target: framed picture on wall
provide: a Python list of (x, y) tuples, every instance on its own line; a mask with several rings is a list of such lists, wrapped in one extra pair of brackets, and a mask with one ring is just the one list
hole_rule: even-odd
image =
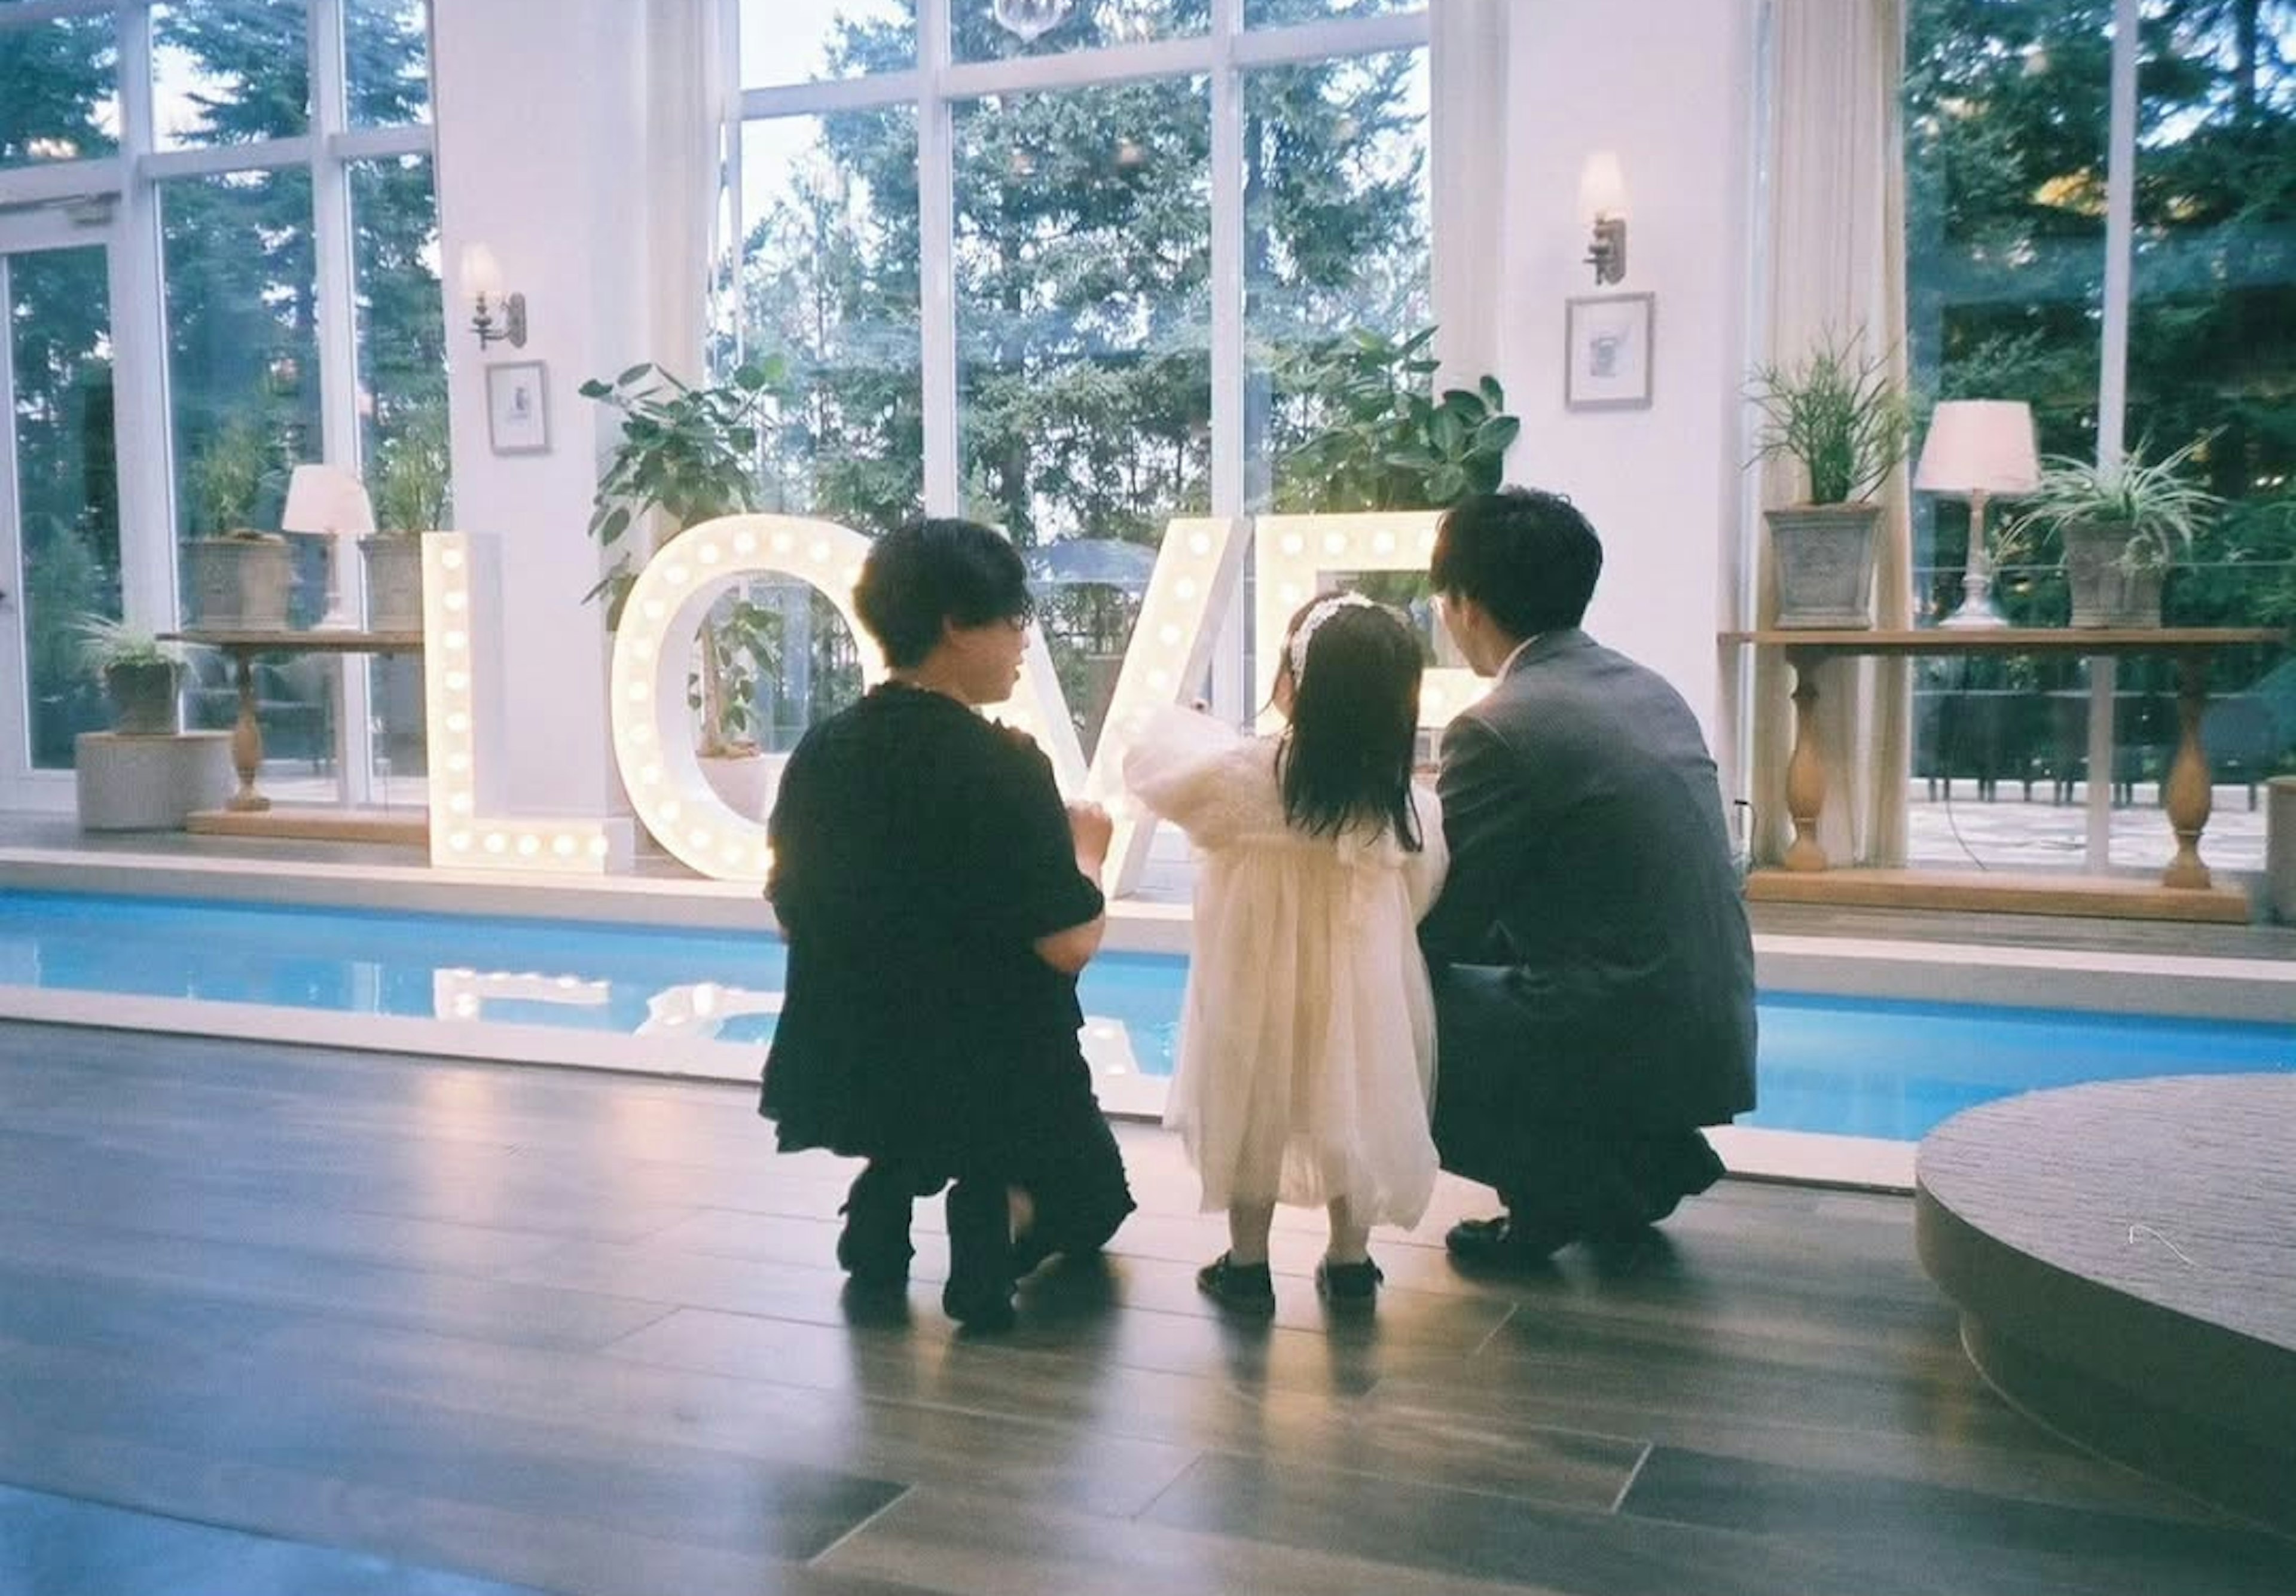
[(1572, 298), (1566, 304), (1565, 405), (1570, 411), (1647, 408), (1652, 403), (1654, 294), (1644, 293)]
[(494, 363), (485, 367), (489, 442), (493, 452), (498, 454), (544, 453), (550, 449), (546, 400), (546, 372), (543, 361)]

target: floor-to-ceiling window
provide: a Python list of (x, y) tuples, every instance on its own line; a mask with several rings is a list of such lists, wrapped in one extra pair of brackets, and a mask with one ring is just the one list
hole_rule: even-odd
[[(2222, 500), (2166, 585), (2165, 625), (2272, 625), (2296, 616), (2296, 3), (2257, 0), (1909, 0), (1907, 96), (1909, 348), (1921, 397), (2022, 399), (2032, 405), (2044, 454), (2087, 461), (2161, 460), (2188, 448), (2188, 476)], [(1915, 838), (1915, 857), (1929, 862), (2159, 865), (2174, 846), (2158, 807), (2177, 730), (2169, 661), (2126, 660), (2104, 677), (2102, 665), (1937, 662), (1915, 685), (1915, 798), (1963, 796)], [(2214, 864), (2253, 870), (2262, 861), (2262, 823), (2251, 818), (2256, 782), (2296, 766), (2296, 667), (2261, 651), (2219, 657), (2206, 737), (2217, 789), (2208, 855)], [(1948, 611), (1958, 596), (1968, 531), (1962, 505), (1923, 501), (1915, 512), (1916, 608), (1924, 621)], [(2069, 600), (2055, 543), (2042, 536), (2015, 544), (1997, 592), (2012, 621), (2062, 625)], [(2112, 782), (2089, 798), (2091, 716), (2112, 718)], [(2118, 63), (2133, 136), (2118, 160), (2112, 143)], [(1995, 525), (2015, 526), (2016, 504), (1996, 508)], [(2111, 221), (2125, 192), (2126, 242)]]
[[(1088, 752), (1152, 555), (1170, 516), (1266, 509), (1281, 496), (1281, 454), (1317, 420), (1299, 403), (1297, 360), (1316, 341), (1361, 331), (1398, 340), (1429, 321), (1425, 7), (1351, 0), (742, 0), (740, 61), (745, 91), (740, 209), (741, 336), (748, 355), (782, 363), (767, 470), (776, 506), (879, 529), (921, 511), (971, 515), (1004, 527), (1030, 561), (1053, 657)], [(785, 741), (827, 704), (835, 658), (816, 642), (835, 620), (815, 618), (813, 651), (785, 649), (774, 735)]]
[[(20, 325), (37, 309), (43, 331), (35, 357), (9, 363), (12, 455), (36, 467), (29, 497), (10, 486), (8, 537), (22, 575), (50, 587), (74, 573), (82, 590), (43, 608), (118, 615), (157, 631), (184, 618), (183, 543), (235, 524), (275, 529), (290, 467), (323, 459), (367, 476), (394, 438), (444, 435), (444, 347), (429, 122), (428, 8), (425, 0), (48, 0), (0, 10), (0, 218), (22, 234), (70, 225), (93, 284), (61, 299), (45, 280), (74, 265), (73, 251), (29, 255), (9, 293)], [(306, 794), (419, 800), (422, 701), (412, 662), (286, 663), (265, 671), (269, 754)], [(299, 539), (295, 619), (315, 619), (333, 593), (357, 599), (357, 552)], [(57, 520), (54, 421), (69, 408), (84, 417), (73, 446), (87, 462), (83, 483), (117, 480)], [(192, 724), (228, 723), (235, 695), (214, 662), (194, 660), (185, 704)], [(10, 710), (37, 733), (62, 654), (44, 641)], [(101, 318), (69, 360), (70, 319)], [(117, 377), (117, 405), (88, 402), (98, 366), (108, 396)], [(12, 783), (11, 801), (45, 801), (37, 790)]]

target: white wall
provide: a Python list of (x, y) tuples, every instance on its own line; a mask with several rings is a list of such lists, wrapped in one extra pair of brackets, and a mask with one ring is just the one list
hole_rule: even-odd
[[(1601, 641), (1652, 667), (1678, 686), (1718, 744), (1729, 740), (1716, 632), (1733, 623), (1743, 495), (1741, 388), (1745, 360), (1753, 108), (1753, 0), (1547, 0), (1512, 15), (1506, 238), (1498, 372), (1525, 429), (1510, 458), (1510, 480), (1566, 493), (1589, 517), (1605, 542), (1605, 569), (1587, 626)], [(1562, 393), (1564, 303), (1570, 297), (1620, 292), (1655, 294), (1653, 405), (1643, 411), (1568, 412)], [(1596, 289), (1577, 209), (1579, 176), (1587, 153), (1604, 148), (1619, 154), (1629, 195), (1628, 272), (1622, 282)]]
[[(576, 385), (652, 356), (644, 347), (649, 271), (646, 192), (646, 8), (626, 0), (440, 0), (434, 7), (434, 64), (442, 263), (447, 282), (452, 448), (457, 528), (503, 538), (502, 656), (506, 724), (480, 731), (481, 757), (504, 760), (498, 789), (514, 813), (611, 814), (625, 807), (612, 767), (607, 725), (606, 637), (597, 606), (582, 602), (602, 566), (586, 531), (598, 459), (614, 432), (602, 406), (576, 397)], [(550, 452), (498, 456), (488, 446), (483, 367), (521, 359), (545, 363)], [(525, 293), (529, 334), (523, 349), (497, 341), (481, 354), (455, 278), (463, 245), (484, 241), (499, 259), (506, 287)]]

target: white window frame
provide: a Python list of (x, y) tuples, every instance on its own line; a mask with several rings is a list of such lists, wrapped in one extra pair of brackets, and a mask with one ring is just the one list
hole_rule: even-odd
[[(356, 162), (435, 154), (435, 135), (430, 124), (350, 128), (344, 52), (345, 0), (307, 0), (307, 43), (312, 102), (310, 129), (301, 135), (236, 145), (166, 151), (157, 149), (152, 66), (152, 0), (20, 0), (0, 10), (0, 32), (68, 18), (111, 14), (117, 18), (120, 130), (118, 154), (94, 160), (43, 164), (0, 171), (0, 207), (110, 194), (120, 206), (109, 233), (123, 609), (129, 621), (157, 630), (171, 630), (179, 619), (176, 494), (158, 185), (169, 180), (258, 170), (304, 169), (311, 179), (322, 460), (359, 470), (354, 248), (348, 199), (348, 167)], [(373, 798), (369, 691), (363, 668), (339, 671), (336, 762), (344, 804), (364, 804)], [(347, 603), (356, 614), (363, 573), (352, 560), (340, 574)]]
[[(1431, 31), (1427, 9), (1269, 29), (1246, 29), (1242, 0), (1213, 0), (1208, 32), (1188, 37), (957, 64), (951, 60), (950, 0), (919, 0), (915, 68), (865, 77), (744, 88), (739, 100), (742, 122), (902, 105), (914, 107), (918, 124), (923, 508), (931, 515), (955, 515), (962, 510), (954, 259), (954, 106), (980, 98), (1156, 78), (1201, 77), (1210, 85), (1211, 134), (1210, 513), (1218, 517), (1245, 513), (1246, 475), (1242, 432), (1245, 398), (1243, 126), (1244, 74), (1256, 69), (1428, 48)], [(1248, 692), (1242, 650), (1243, 597), (1239, 592), (1214, 666), (1214, 702), (1241, 716)], [(738, 171), (734, 175), (734, 240), (747, 236)]]

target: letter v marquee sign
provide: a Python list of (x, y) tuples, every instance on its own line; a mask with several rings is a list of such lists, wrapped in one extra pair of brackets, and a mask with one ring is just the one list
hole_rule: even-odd
[[(681, 534), (650, 560), (629, 593), (614, 642), (610, 684), (613, 748), (637, 816), (665, 848), (700, 873), (722, 880), (762, 881), (771, 863), (764, 823), (733, 811), (706, 782), (692, 745), (686, 685), (692, 640), (710, 605), (729, 588), (751, 577), (775, 577), (808, 583), (836, 608), (857, 639), (866, 638), (850, 596), (869, 543), (856, 531), (823, 520), (775, 515), (742, 515), (705, 522)], [(1168, 524), (1091, 763), (1086, 766), (1041, 633), (1033, 630), (1014, 700), (991, 713), (1032, 734), (1050, 757), (1062, 790), (1106, 803), (1116, 821), (1109, 888), (1119, 895), (1132, 888), (1144, 863), (1152, 826), (1122, 790), (1122, 757), (1150, 709), (1186, 700), (1204, 678), (1252, 527), (1242, 518), (1177, 518)], [(432, 863), (457, 867), (602, 872), (627, 855), (627, 829), (593, 820), (493, 819), (481, 810), (477, 719), (486, 671), (473, 659), (472, 619), (492, 610), (483, 600), (488, 556), (468, 534), (430, 534), (425, 538), (425, 626), (432, 644), (428, 685)], [(1334, 573), (1424, 569), (1435, 530), (1433, 512), (1259, 518), (1255, 565), (1257, 636), (1277, 637), (1290, 614)], [(1430, 670), (1423, 685), (1423, 724), (1438, 727), (1482, 691), (1468, 671)], [(1260, 646), (1257, 691), (1263, 704), (1273, 687), (1275, 650)], [(865, 684), (884, 676), (873, 650), (861, 648)]]

